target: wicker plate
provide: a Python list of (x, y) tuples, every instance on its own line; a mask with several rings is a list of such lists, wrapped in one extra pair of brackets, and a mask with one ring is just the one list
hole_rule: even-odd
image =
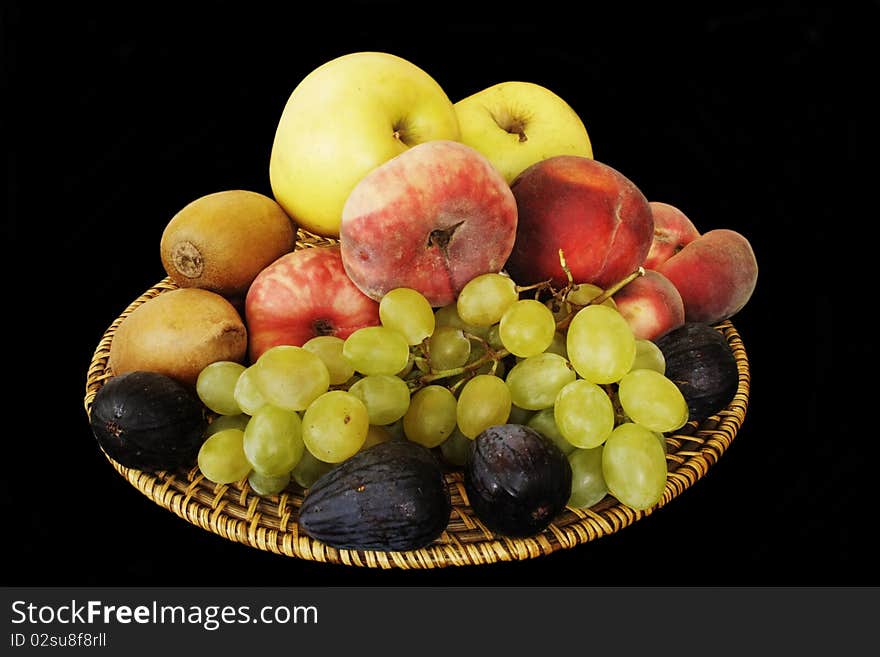
[[(668, 480), (661, 501), (648, 511), (634, 511), (609, 496), (590, 509), (565, 509), (544, 532), (526, 539), (513, 539), (493, 535), (474, 515), (467, 502), (460, 473), (447, 474), (453, 505), (449, 526), (439, 539), (424, 549), (402, 552), (357, 551), (331, 548), (299, 532), (297, 516), (304, 492), (294, 484), (280, 496), (263, 498), (253, 493), (245, 482), (233, 485), (216, 485), (206, 480), (197, 469), (149, 473), (127, 468), (108, 458), (114, 468), (145, 496), (189, 522), (225, 538), (282, 555), (316, 561), (376, 568), (435, 568), (528, 559), (569, 548), (617, 532), (672, 500), (704, 476), (730, 445), (745, 418), (749, 393), (749, 365), (743, 342), (730, 320), (717, 325), (731, 346), (738, 366), (739, 382), (735, 397), (727, 408), (699, 424), (690, 421), (681, 431), (667, 437)], [(108, 366), (109, 349), (117, 326), (139, 305), (176, 286), (167, 278), (135, 299), (106, 331), (96, 349), (87, 374), (85, 408), (88, 414), (96, 393), (112, 374)], [(318, 246), (320, 241), (301, 233), (297, 248)]]

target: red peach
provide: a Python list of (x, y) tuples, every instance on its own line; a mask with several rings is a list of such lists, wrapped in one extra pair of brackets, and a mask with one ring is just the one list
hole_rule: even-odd
[(514, 280), (523, 285), (550, 279), (558, 286), (565, 285), (566, 279), (559, 258), (559, 249), (563, 251), (574, 280), (607, 288), (641, 266), (650, 248), (653, 232), (653, 219), (648, 201), (636, 185), (612, 167), (589, 158), (576, 156), (556, 156), (541, 161), (527, 168), (511, 183), (519, 215), (516, 241), (507, 268)]
[(435, 308), (454, 302), (462, 286), (478, 275), (501, 270), (513, 246), (517, 221), (516, 204), (507, 182), (487, 159), (473, 148), (454, 141), (436, 140), (416, 145), (370, 172), (355, 187), (344, 205), (340, 233), (342, 259), (348, 275), (364, 294), (378, 301), (389, 290), (399, 287), (409, 287), (422, 293)]
[(685, 313), (683, 301), (676, 287), (663, 275), (653, 270), (646, 270), (645, 274), (629, 283), (613, 296), (618, 310), (628, 322), (636, 338), (654, 340), (685, 323)]
[(716, 229), (705, 233), (660, 265), (658, 271), (668, 278), (678, 289), (684, 304), (686, 322), (696, 322), (715, 323), (731, 317), (744, 307), (750, 298), (756, 286), (758, 271), (756, 257), (749, 241), (738, 232), (727, 229)]
[(656, 270), (658, 266), (680, 251), (685, 246), (701, 235), (693, 223), (679, 208), (666, 203), (653, 201), (649, 203), (651, 208), (654, 221), (653, 240), (647, 257), (644, 263), (646, 269)]
[(266, 350), (277, 345), (301, 346), (311, 338), (321, 335), (333, 335), (344, 339), (359, 328), (380, 324), (378, 303), (361, 293), (345, 274), (339, 246), (325, 246), (297, 250), (281, 257), (260, 272), (249, 288), (245, 302), (245, 314), (249, 337), (249, 352), (252, 363)]

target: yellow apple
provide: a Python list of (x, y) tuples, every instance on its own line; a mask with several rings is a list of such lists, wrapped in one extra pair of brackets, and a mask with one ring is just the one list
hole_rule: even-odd
[(592, 147), (587, 131), (581, 119), (566, 101), (545, 87), (529, 82), (512, 81), (497, 84), (461, 100), (454, 105), (458, 117), (462, 142), (476, 149), (489, 159), (509, 183), (528, 166), (556, 155), (573, 155), (593, 158)]
[(383, 52), (358, 52), (345, 55), (325, 63), (307, 75), (292, 92), (280, 118), (270, 156), (270, 182), (275, 199), (300, 226), (319, 235), (338, 237), (343, 207), (351, 190), (370, 171), (416, 144), (439, 139), (459, 140), (460, 133), (453, 104), (438, 83), (423, 70), (407, 60)]

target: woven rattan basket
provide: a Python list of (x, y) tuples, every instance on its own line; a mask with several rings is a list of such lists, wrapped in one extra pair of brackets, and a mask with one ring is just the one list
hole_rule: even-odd
[[(307, 560), (375, 568), (434, 568), (530, 559), (582, 544), (618, 531), (670, 502), (704, 476), (730, 445), (745, 418), (749, 394), (749, 365), (742, 339), (730, 320), (717, 325), (734, 352), (739, 372), (739, 386), (731, 403), (722, 411), (700, 423), (690, 422), (680, 431), (667, 437), (667, 461), (669, 473), (665, 491), (659, 503), (647, 511), (634, 511), (609, 496), (590, 509), (565, 509), (544, 532), (529, 538), (515, 539), (494, 535), (475, 516), (469, 507), (460, 472), (446, 475), (454, 506), (447, 529), (434, 543), (422, 549), (402, 552), (357, 551), (331, 548), (299, 532), (297, 514), (305, 492), (294, 484), (280, 496), (260, 497), (251, 491), (246, 482), (233, 485), (215, 485), (204, 478), (196, 468), (177, 471), (144, 472), (127, 468), (108, 458), (114, 468), (145, 496), (189, 522), (222, 537), (266, 551)], [(113, 375), (108, 366), (109, 350), (117, 327), (136, 307), (176, 286), (166, 278), (134, 300), (105, 332), (96, 349), (87, 374), (85, 408), (89, 414), (94, 397), (105, 381)], [(321, 246), (329, 241), (299, 231), (297, 249)]]

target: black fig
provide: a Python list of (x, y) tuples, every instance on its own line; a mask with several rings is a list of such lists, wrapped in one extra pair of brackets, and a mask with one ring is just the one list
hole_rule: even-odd
[(473, 451), (464, 470), (464, 483), (470, 504), (478, 518), (492, 531), (511, 537), (525, 537), (542, 531), (565, 506), (571, 494), (572, 471), (566, 455), (553, 443), (533, 429), (523, 425), (508, 424), (490, 427), (477, 436)]
[(208, 424), (205, 407), (189, 388), (165, 375), (148, 371), (136, 371), (113, 377), (106, 382), (96, 394), (90, 412), (90, 425), (97, 441), (106, 454), (123, 466), (143, 470), (173, 469), (193, 464)]
[(378, 550), (382, 551), (419, 549), (435, 540), (447, 527), (451, 511), (450, 495), (440, 464), (429, 449), (409, 441), (391, 441), (378, 444), (354, 455), (319, 478), (307, 492), (300, 510), (299, 525), (306, 534), (328, 545), (339, 548)]
[(666, 364), (665, 375), (677, 385), (687, 402), (691, 420), (701, 421), (723, 409), (731, 402), (737, 390), (739, 380), (737, 364), (733, 351), (721, 332), (709, 324), (692, 322), (671, 331), (656, 341), (664, 356)]

